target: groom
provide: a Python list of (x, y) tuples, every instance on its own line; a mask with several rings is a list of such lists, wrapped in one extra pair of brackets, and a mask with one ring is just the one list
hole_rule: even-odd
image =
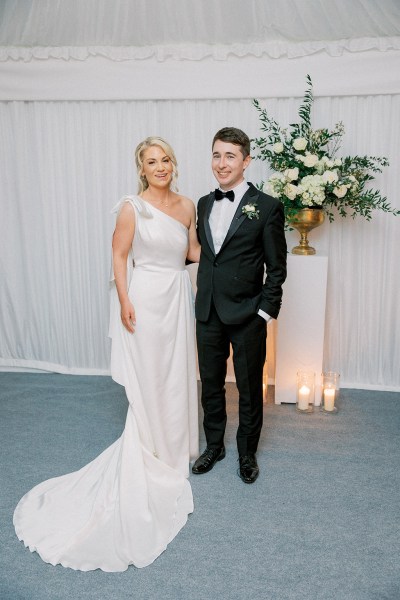
[[(244, 179), (244, 172), (250, 162), (250, 140), (242, 130), (227, 126), (216, 133), (212, 146), (212, 169), (220, 187), (198, 201), (198, 233), (202, 248), (198, 271), (196, 305), (198, 356), (202, 390), (203, 422), (207, 444), (206, 449), (193, 465), (192, 472), (200, 475), (211, 470), (216, 463), (225, 457), (224, 436), (226, 424), (225, 378), (231, 343), (233, 350), (233, 361), (239, 397), (239, 425), (237, 433), (237, 444), (239, 456), (239, 475), (243, 482), (250, 484), (257, 479), (259, 472), (256, 455), (263, 419), (262, 375), (266, 352), (266, 323), (272, 318), (277, 318), (280, 309), (283, 283), (286, 276), (286, 248), (283, 205), (277, 200), (259, 191)], [(267, 276), (264, 284), (264, 269)]]

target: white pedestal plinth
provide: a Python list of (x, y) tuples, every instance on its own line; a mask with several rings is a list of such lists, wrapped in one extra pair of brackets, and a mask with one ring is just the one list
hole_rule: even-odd
[(300, 370), (314, 371), (316, 384), (315, 391), (315, 404), (320, 404), (320, 376), (322, 371), (325, 317), (328, 258), (324, 256), (306, 256), (288, 255), (288, 274), (283, 289), (283, 301), (277, 324), (275, 388), (275, 404), (296, 403), (296, 373)]

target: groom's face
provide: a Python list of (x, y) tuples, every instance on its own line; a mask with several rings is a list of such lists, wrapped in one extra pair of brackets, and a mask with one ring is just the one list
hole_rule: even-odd
[(232, 189), (244, 179), (243, 174), (251, 160), (250, 156), (243, 157), (240, 146), (227, 142), (216, 140), (213, 147), (212, 156), (212, 168), (214, 175), (218, 182), (221, 189), (225, 191)]

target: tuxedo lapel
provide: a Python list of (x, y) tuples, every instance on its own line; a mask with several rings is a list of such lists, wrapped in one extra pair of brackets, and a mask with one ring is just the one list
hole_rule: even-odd
[(253, 203), (256, 202), (258, 194), (257, 190), (254, 186), (250, 184), (248, 191), (246, 192), (241, 200), (233, 218), (230, 226), (226, 236), (222, 245), (220, 251), (221, 252), (229, 241), (230, 240), (247, 217), (242, 211), (243, 206), (244, 206), (249, 202)]
[(214, 194), (215, 193), (211, 192), (208, 197), (207, 202), (204, 213), (204, 225), (205, 233), (209, 246), (215, 256), (215, 250), (210, 226), (209, 222), (209, 218), (213, 204), (214, 200)]

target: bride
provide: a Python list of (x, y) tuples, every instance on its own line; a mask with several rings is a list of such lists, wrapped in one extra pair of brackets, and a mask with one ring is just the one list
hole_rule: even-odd
[(109, 572), (124, 571), (131, 564), (143, 568), (155, 560), (184, 525), (193, 509), (192, 491), (188, 481), (189, 461), (198, 455), (198, 428), (193, 299), (189, 275), (185, 269), (185, 258), (198, 262), (200, 252), (195, 226), (195, 208), (190, 200), (173, 191), (178, 169), (173, 149), (161, 138), (151, 136), (137, 146), (135, 156), (139, 180), (139, 195), (125, 196), (114, 208), (117, 218), (113, 239), (113, 275), (111, 281), (110, 336), (112, 340), (111, 373), (114, 380), (124, 386), (129, 404), (125, 427), (121, 437), (91, 462), (76, 472), (42, 482), (27, 493), (15, 508), (14, 523), (17, 535), (32, 552), (36, 551), (46, 562), (85, 571), (99, 568)]

